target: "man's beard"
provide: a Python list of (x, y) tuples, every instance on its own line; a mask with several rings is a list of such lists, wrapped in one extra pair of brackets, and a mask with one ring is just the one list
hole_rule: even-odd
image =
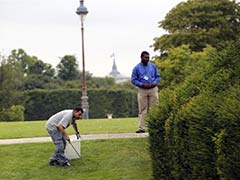
[(145, 67), (146, 66), (148, 65), (148, 61), (141, 61)]

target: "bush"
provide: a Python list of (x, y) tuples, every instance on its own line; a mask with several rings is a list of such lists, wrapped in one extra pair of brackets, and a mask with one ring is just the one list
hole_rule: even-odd
[(217, 113), (218, 119), (221, 125), (218, 132), (215, 135), (214, 141), (216, 145), (217, 165), (218, 174), (220, 175), (220, 179), (239, 179), (240, 175), (240, 155), (239, 151), (240, 147), (240, 110), (239, 112), (240, 106), (240, 86), (236, 85), (223, 94), (222, 100), (219, 104), (219, 109)]
[(24, 119), (24, 107), (21, 105), (14, 105), (12, 106), (8, 109), (4, 109), (0, 110), (0, 121), (23, 121)]
[[(206, 179), (218, 179), (227, 180), (240, 179), (240, 156), (239, 152), (240, 146), (240, 85), (240, 75), (239, 71), (240, 63), (240, 40), (221, 52), (211, 51), (204, 57), (198, 56), (199, 53), (194, 53), (199, 59), (196, 64), (192, 63), (192, 72), (184, 78), (182, 82), (168, 87), (160, 91), (159, 98), (159, 103), (156, 107), (152, 108), (148, 116), (148, 121), (150, 145), (150, 149), (153, 162), (153, 175), (154, 179), (197, 179), (201, 180)], [(200, 65), (205, 64), (205, 66)]]

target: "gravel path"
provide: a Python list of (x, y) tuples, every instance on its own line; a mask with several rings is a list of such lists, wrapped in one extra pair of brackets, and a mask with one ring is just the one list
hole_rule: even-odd
[[(94, 140), (105, 139), (130, 138), (137, 138), (148, 137), (148, 133), (143, 133), (139, 134), (135, 133), (119, 133), (117, 134), (97, 134), (81, 135), (81, 139), (82, 141), (87, 140)], [(36, 137), (34, 138), (28, 138), (10, 139), (5, 139), (1, 140), (0, 138), (0, 145), (7, 144), (14, 144), (31, 143), (48, 142), (52, 141), (50, 137)], [(72, 140), (76, 138), (76, 136), (74, 135), (70, 135), (70, 137)]]

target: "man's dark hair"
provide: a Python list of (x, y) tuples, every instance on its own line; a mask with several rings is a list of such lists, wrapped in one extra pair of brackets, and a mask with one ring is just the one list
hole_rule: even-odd
[(150, 54), (146, 51), (144, 51), (141, 53), (141, 57), (143, 57), (144, 55), (148, 55)]
[(81, 113), (84, 113), (84, 110), (79, 106), (78, 106), (73, 109), (73, 110), (77, 112), (80, 112), (81, 110)]

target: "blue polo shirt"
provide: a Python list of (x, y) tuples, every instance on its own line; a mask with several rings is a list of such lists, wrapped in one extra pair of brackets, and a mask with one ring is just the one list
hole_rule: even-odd
[(138, 87), (140, 87), (145, 83), (151, 83), (158, 84), (160, 81), (160, 75), (156, 66), (156, 65), (149, 61), (146, 67), (145, 65), (144, 67), (143, 63), (140, 63), (135, 66), (132, 72), (131, 79), (132, 84), (133, 84)]

